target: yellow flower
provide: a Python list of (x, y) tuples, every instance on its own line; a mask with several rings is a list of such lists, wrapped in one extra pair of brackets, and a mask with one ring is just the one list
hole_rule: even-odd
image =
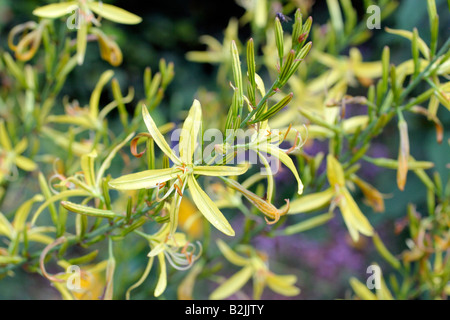
[(218, 300), (227, 298), (241, 289), (252, 276), (253, 278), (253, 286), (254, 290), (253, 295), (254, 299), (260, 299), (266, 285), (275, 292), (285, 296), (295, 296), (300, 293), (300, 289), (294, 286), (298, 278), (294, 275), (277, 275), (270, 271), (265, 260), (267, 260), (264, 254), (255, 250), (249, 246), (240, 246), (241, 250), (247, 253), (248, 257), (244, 257), (238, 254), (234, 251), (223, 241), (219, 239), (217, 244), (224, 257), (233, 264), (243, 268), (223, 283), (210, 295), (210, 299)]
[(0, 121), (0, 184), (5, 180), (9, 180), (13, 179), (18, 175), (17, 168), (18, 167), (23, 170), (28, 171), (32, 171), (37, 168), (37, 164), (30, 159), (25, 157), (21, 155), (26, 149), (28, 145), (28, 141), (25, 137), (20, 141), (13, 147), (12, 143), (6, 130), (5, 124), (3, 118)]
[(334, 201), (340, 209), (345, 223), (349, 231), (351, 237), (354, 242), (359, 241), (359, 233), (369, 236), (373, 236), (373, 229), (366, 217), (365, 217), (352, 197), (345, 184), (345, 177), (343, 169), (339, 162), (335, 159), (333, 155), (329, 154), (327, 157), (327, 175), (330, 185), (335, 191)]
[[(76, 11), (77, 17), (68, 18), (78, 20), (76, 25), (77, 31), (77, 61), (79, 65), (83, 64), (86, 50), (87, 38), (90, 24), (100, 25), (100, 22), (95, 18), (93, 13), (97, 14), (101, 17), (114, 22), (124, 24), (138, 24), (143, 20), (138, 16), (125, 10), (112, 5), (90, 0), (78, 0), (51, 4), (37, 8), (32, 13), (41, 18), (53, 19), (58, 18)], [(113, 65), (121, 64), (121, 54), (117, 46), (108, 42), (109, 50), (105, 52), (105, 39), (100, 36), (99, 38), (102, 57)]]
[(181, 132), (179, 148), (180, 157), (177, 156), (167, 143), (151, 117), (145, 105), (142, 109), (143, 116), (146, 126), (155, 142), (164, 153), (174, 164), (171, 168), (150, 170), (123, 176), (108, 182), (113, 189), (126, 190), (150, 188), (158, 188), (164, 185), (168, 182), (173, 182), (166, 195), (161, 198), (161, 200), (166, 199), (172, 192), (174, 194), (170, 208), (170, 234), (174, 234), (178, 224), (178, 217), (180, 202), (182, 198), (185, 187), (188, 186), (193, 200), (199, 210), (210, 223), (214, 225), (217, 229), (230, 236), (234, 236), (235, 233), (226, 219), (206, 193), (202, 190), (195, 177), (196, 175), (213, 176), (234, 176), (244, 174), (247, 170), (249, 166), (240, 166), (236, 167), (228, 166), (205, 166), (194, 164), (194, 152), (197, 146), (197, 139), (199, 134), (201, 134), (202, 116), (201, 104), (196, 99), (194, 102), (185, 121)]
[(126, 298), (130, 300), (130, 294), (132, 290), (140, 286), (148, 276), (151, 270), (155, 256), (158, 258), (160, 272), (157, 284), (154, 293), (155, 297), (158, 297), (163, 294), (167, 286), (167, 278), (166, 259), (171, 266), (178, 270), (188, 270), (201, 255), (201, 246), (199, 243), (199, 252), (196, 254), (196, 247), (191, 243), (187, 241), (185, 234), (181, 233), (170, 234), (170, 224), (164, 224), (159, 231), (152, 235), (148, 235), (135, 230), (135, 232), (148, 240), (151, 250), (148, 255), (149, 259), (146, 269), (140, 279), (127, 290)]

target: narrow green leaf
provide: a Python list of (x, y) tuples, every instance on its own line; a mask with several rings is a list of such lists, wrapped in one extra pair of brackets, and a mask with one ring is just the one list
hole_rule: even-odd
[(91, 95), (89, 105), (90, 110), (90, 114), (93, 119), (96, 119), (98, 115), (99, 111), (99, 105), (101, 93), (104, 87), (109, 80), (113, 77), (114, 73), (112, 70), (108, 70), (104, 72), (103, 72), (98, 82), (97, 83), (95, 88)]
[(308, 219), (300, 222), (296, 224), (291, 225), (287, 227), (283, 230), (282, 234), (286, 235), (290, 235), (306, 231), (315, 228), (324, 224), (330, 220), (334, 217), (334, 213), (326, 213)]
[(61, 205), (68, 210), (77, 213), (88, 216), (90, 216), (102, 218), (124, 218), (124, 216), (120, 214), (118, 214), (110, 210), (107, 210), (99, 209), (87, 206), (76, 204), (69, 201), (61, 201)]

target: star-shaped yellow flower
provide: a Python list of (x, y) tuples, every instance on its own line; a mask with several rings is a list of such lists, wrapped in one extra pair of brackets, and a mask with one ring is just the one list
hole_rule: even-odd
[(230, 236), (234, 236), (235, 232), (231, 227), (227, 220), (207, 194), (202, 190), (195, 177), (196, 175), (213, 176), (234, 176), (244, 174), (247, 170), (249, 166), (204, 166), (194, 163), (194, 152), (197, 146), (197, 138), (201, 132), (202, 114), (201, 106), (199, 101), (195, 100), (185, 121), (181, 132), (179, 148), (180, 157), (177, 156), (167, 143), (144, 105), (142, 109), (143, 117), (146, 125), (153, 139), (159, 147), (164, 153), (175, 164), (170, 168), (149, 170), (137, 173), (126, 175), (113, 180), (109, 184), (112, 188), (122, 190), (131, 190), (147, 188), (158, 188), (164, 185), (168, 182), (173, 182), (167, 193), (162, 199), (164, 199), (174, 192), (173, 199), (170, 208), (170, 233), (174, 235), (178, 222), (178, 212), (180, 203), (184, 190), (187, 184), (193, 200), (199, 210), (211, 224), (213, 224), (217, 229)]

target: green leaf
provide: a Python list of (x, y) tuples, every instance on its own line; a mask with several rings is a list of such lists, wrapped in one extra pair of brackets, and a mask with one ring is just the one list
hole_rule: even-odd
[(283, 230), (282, 234), (286, 235), (290, 235), (306, 231), (317, 227), (327, 222), (333, 218), (334, 217), (333, 213), (325, 213), (306, 220), (300, 222), (296, 224), (291, 225), (287, 227)]
[(280, 21), (278, 17), (276, 17), (275, 20), (275, 40), (278, 53), (279, 63), (280, 69), (283, 65), (284, 49), (284, 44), (283, 29)]
[[(386, 27), (385, 30), (389, 33), (397, 35), (405, 38), (411, 41), (413, 40), (414, 36), (413, 32), (402, 30), (393, 29)], [(430, 58), (430, 50), (423, 39), (418, 36), (417, 37), (417, 42), (420, 51), (427, 60), (431, 59)]]
[(114, 73), (112, 70), (108, 70), (104, 72), (103, 72), (98, 82), (97, 83), (95, 88), (91, 95), (89, 105), (90, 111), (90, 115), (93, 119), (97, 119), (97, 118), (99, 111), (99, 105), (101, 93), (103, 89), (103, 88), (109, 80), (113, 77)]
[(256, 92), (255, 72), (256, 66), (255, 59), (254, 46), (254, 42), (252, 38), (248, 40), (247, 45), (247, 61), (248, 77), (250, 84), (247, 91), (248, 93), (249, 99), (254, 106), (256, 103), (255, 90)]
[(113, 5), (102, 3), (104, 2), (88, 2), (87, 4), (89, 8), (94, 12), (106, 19), (117, 23), (126, 24), (137, 24), (141, 22), (142, 18), (134, 14)]
[(106, 170), (110, 167), (111, 163), (112, 160), (120, 149), (127, 143), (129, 142), (134, 135), (134, 132), (132, 132), (120, 143), (110, 152), (108, 156), (103, 162), (101, 166), (98, 171), (96, 179), (96, 184), (100, 189), (100, 185), (102, 181), (103, 176)]
[(386, 248), (381, 239), (377, 233), (374, 233), (373, 238), (373, 242), (377, 250), (384, 259), (391, 264), (394, 268), (398, 270), (401, 266), (399, 260), (393, 256), (391, 252)]
[(67, 191), (62, 191), (62, 192), (53, 196), (45, 201), (38, 209), (35, 213), (31, 221), (31, 225), (34, 225), (37, 219), (44, 209), (50, 204), (54, 202), (65, 198), (77, 196), (89, 196), (91, 195), (88, 191), (84, 190), (65, 190)]
[(331, 21), (334, 31), (339, 35), (343, 33), (344, 25), (341, 10), (339, 4), (337, 0), (327, 0), (327, 4), (329, 9), (330, 17), (331, 15)]
[(254, 123), (266, 120), (273, 116), (282, 109), (289, 104), (293, 97), (293, 93), (291, 91), (291, 93), (287, 95), (277, 103), (271, 107), (265, 112), (264, 113), (260, 112), (257, 112), (254, 120), (249, 123)]
[(124, 216), (120, 214), (118, 214), (110, 210), (107, 210), (99, 209), (87, 206), (76, 204), (69, 201), (61, 201), (61, 205), (68, 210), (77, 213), (88, 216), (90, 216), (102, 218), (124, 218)]
[(240, 109), (242, 107), (244, 102), (243, 93), (243, 89), (242, 74), (239, 55), (239, 52), (236, 45), (234, 39), (231, 43), (232, 66), (233, 76), (234, 81), (237, 91), (237, 105)]
[(0, 265), (11, 264), (16, 264), (21, 262), (23, 258), (22, 258), (18, 256), (0, 256)]

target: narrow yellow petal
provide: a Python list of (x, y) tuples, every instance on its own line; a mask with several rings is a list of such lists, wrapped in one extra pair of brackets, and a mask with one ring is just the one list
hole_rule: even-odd
[(154, 188), (158, 186), (158, 184), (165, 182), (169, 180), (177, 178), (177, 176), (182, 174), (182, 172), (175, 168), (168, 168), (165, 169), (148, 170), (136, 173), (125, 175), (118, 178), (110, 181), (109, 184), (112, 188), (122, 190), (136, 190), (146, 188)]
[(88, 27), (87, 23), (81, 23), (80, 27), (77, 31), (77, 61), (78, 65), (82, 65), (84, 62), (85, 55), (87, 46), (87, 37)]
[(25, 226), (25, 223), (27, 219), (31, 209), (34, 202), (40, 202), (44, 200), (44, 196), (37, 194), (39, 195), (36, 195), (31, 199), (23, 203), (16, 212), (14, 220), (12, 224), (13, 225), (16, 232), (21, 232)]
[(194, 100), (193, 104), (191, 107), (188, 115), (184, 122), (180, 137), (180, 144), (179, 148), (180, 152), (180, 156), (182, 163), (187, 164), (193, 164), (193, 155), (197, 144), (197, 140), (201, 126), (202, 112), (200, 103), (198, 100)]
[(0, 235), (3, 235), (11, 239), (15, 230), (7, 218), (0, 212)]
[(143, 118), (149, 132), (156, 143), (159, 147), (164, 153), (166, 155), (177, 165), (181, 165), (181, 161), (174, 153), (166, 141), (153, 120), (148, 111), (146, 106), (143, 104), (142, 109)]
[(350, 280), (350, 284), (352, 288), (358, 297), (364, 300), (377, 300), (377, 299), (376, 295), (371, 292), (366, 286), (357, 279), (353, 277)]
[(290, 201), (290, 206), (288, 214), (295, 214), (307, 212), (319, 209), (330, 203), (331, 200), (334, 194), (333, 188), (330, 188), (321, 192), (308, 194), (301, 197), (291, 202)]
[(407, 124), (404, 120), (400, 120), (398, 124), (400, 136), (400, 141), (398, 159), (397, 182), (398, 188), (403, 191), (405, 186), (407, 177), (408, 169), (408, 163), (410, 152), (410, 148), (409, 141)]
[(210, 296), (210, 300), (221, 300), (226, 298), (230, 296), (240, 290), (250, 278), (254, 271), (252, 266), (248, 265), (236, 273), (218, 287)]
[(300, 293), (300, 289), (296, 287), (293, 285), (297, 280), (295, 276), (287, 275), (288, 276), (283, 276), (271, 274), (267, 276), (267, 285), (268, 285), (270, 289), (279, 294), (286, 296), (296, 296)]
[(343, 169), (341, 165), (336, 159), (333, 155), (329, 154), (327, 157), (327, 175), (330, 185), (334, 186), (337, 185), (342, 187), (345, 186), (345, 182), (344, 173)]
[(243, 174), (248, 170), (249, 166), (250, 165), (242, 165), (240, 166), (195, 166), (193, 170), (194, 174), (196, 174), (208, 176), (235, 176)]
[(89, 8), (94, 12), (106, 19), (117, 23), (126, 24), (137, 24), (141, 22), (142, 18), (121, 8), (114, 6), (115, 5), (106, 4), (100, 1), (101, 2), (88, 2), (87, 4)]
[(199, 210), (211, 224), (212, 224), (219, 230), (227, 235), (232, 236), (236, 235), (229, 223), (220, 211), (215, 204), (209, 197), (200, 187), (193, 175), (189, 175), (187, 180), (190, 192), (193, 200)]
[(26, 149), (28, 145), (28, 141), (27, 138), (22, 138), (14, 147), (14, 152), (17, 154), (22, 154)]
[(303, 193), (303, 184), (298, 174), (296, 167), (293, 162), (291, 158), (285, 153), (275, 146), (268, 143), (269, 144), (264, 144), (263, 146), (259, 145), (257, 150), (261, 151), (266, 152), (276, 157), (293, 173), (295, 178), (296, 178), (298, 186), (297, 191), (298, 195)]
[(227, 260), (234, 264), (238, 266), (244, 266), (248, 264), (250, 260), (241, 256), (231, 249), (223, 240), (219, 239), (217, 241), (218, 248)]
[(6, 130), (5, 123), (3, 119), (1, 119), (0, 122), (0, 145), (7, 151), (11, 151), (12, 149), (12, 147), (10, 139), (8, 134)]
[(27, 171), (32, 171), (36, 169), (37, 168), (37, 164), (35, 162), (28, 158), (21, 156), (16, 156), (15, 161), (16, 165), (21, 169)]
[(353, 240), (357, 239), (359, 237), (355, 237), (354, 230), (363, 234), (367, 236), (373, 236), (373, 229), (368, 220), (363, 214), (352, 197), (349, 192), (346, 188), (341, 188), (341, 195), (344, 198), (339, 201), (339, 208), (340, 208), (347, 226), (351, 232)]
[(159, 265), (160, 267), (160, 272), (159, 277), (156, 288), (154, 293), (155, 297), (159, 297), (165, 290), (167, 286), (167, 273), (166, 266), (165, 257), (163, 252), (162, 252), (158, 254)]
[(64, 15), (68, 14), (77, 7), (77, 1), (70, 1), (68, 2), (51, 4), (36, 8), (33, 12), (33, 14), (39, 17), (44, 18), (49, 18), (51, 19), (60, 17)]

